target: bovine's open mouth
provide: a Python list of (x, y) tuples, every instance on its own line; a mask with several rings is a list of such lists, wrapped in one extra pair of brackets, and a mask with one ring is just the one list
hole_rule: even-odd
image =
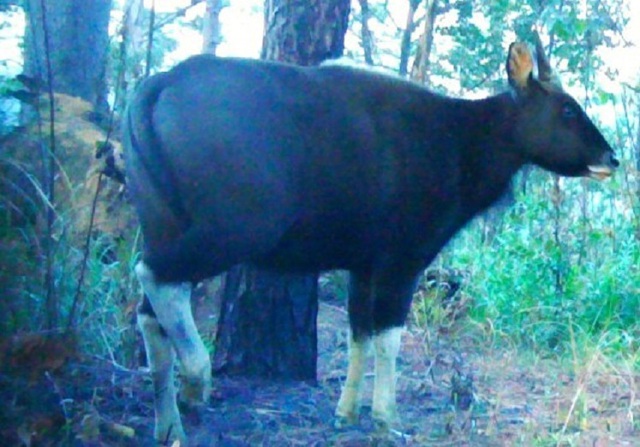
[(603, 180), (609, 178), (613, 174), (613, 170), (611, 167), (604, 165), (592, 165), (588, 166), (588, 170), (587, 177), (597, 180)]

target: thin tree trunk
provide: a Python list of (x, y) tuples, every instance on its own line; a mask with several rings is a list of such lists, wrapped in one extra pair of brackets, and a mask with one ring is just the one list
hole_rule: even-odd
[(421, 0), (409, 0), (409, 8), (407, 16), (405, 28), (402, 35), (400, 53), (399, 74), (402, 76), (406, 76), (408, 72), (408, 65), (411, 49), (411, 38), (416, 26), (415, 21), (415, 14)]
[(120, 30), (120, 43), (117, 63), (118, 79), (115, 88), (116, 88), (114, 109), (120, 112), (125, 110), (129, 95), (135, 88), (143, 76), (143, 71), (142, 64), (138, 62), (143, 59), (145, 40), (148, 30), (144, 28), (143, 22), (144, 12), (144, 0), (125, 0), (123, 11), (123, 25)]
[[(636, 172), (640, 172), (640, 102), (637, 107), (638, 119), (636, 129), (637, 135), (636, 133), (635, 154), (635, 160)], [(640, 213), (640, 212), (636, 214), (636, 222), (637, 222), (635, 234), (636, 240), (640, 240), (640, 221), (637, 217)], [(640, 179), (636, 181), (636, 197), (639, 202), (640, 200)]]
[(563, 192), (561, 188), (560, 179), (559, 175), (554, 175), (554, 179), (552, 200), (554, 213), (553, 218), (553, 234), (554, 242), (557, 248), (557, 254), (555, 260), (555, 264), (553, 269), (554, 273), (554, 280), (555, 292), (557, 296), (562, 296), (564, 292), (565, 255), (563, 255), (562, 230), (562, 214)]
[(222, 42), (221, 26), (219, 18), (220, 13), (228, 4), (227, 0), (206, 0), (206, 8), (203, 20), (203, 29), (202, 27), (203, 40), (202, 53), (212, 54), (215, 55), (217, 50), (218, 45)]
[(371, 13), (369, 7), (368, 0), (359, 0), (361, 12), (360, 18), (361, 24), (361, 43), (364, 54), (365, 63), (369, 65), (373, 65), (373, 36), (368, 24)]
[[(144, 28), (144, 0), (127, 0), (125, 6), (124, 20), (125, 30), (126, 52), (129, 60), (142, 60), (145, 53), (145, 40), (148, 30)], [(139, 63), (132, 63), (127, 68), (128, 74), (126, 78), (128, 84), (135, 85), (138, 80), (142, 78), (143, 74), (142, 65)]]
[(426, 85), (429, 83), (428, 76), (430, 57), (433, 45), (434, 29), (435, 20), (437, 15), (437, 0), (425, 0), (425, 4), (426, 16), (424, 22), (424, 29), (421, 35), (417, 54), (412, 67), (411, 74), (411, 78), (422, 84)]

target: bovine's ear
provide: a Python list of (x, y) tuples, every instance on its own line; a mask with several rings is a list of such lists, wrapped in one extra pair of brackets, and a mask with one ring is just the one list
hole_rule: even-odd
[(532, 77), (533, 67), (533, 60), (532, 55), (527, 45), (521, 42), (513, 42), (509, 48), (507, 62), (507, 69), (509, 84), (518, 91), (525, 91), (527, 88)]

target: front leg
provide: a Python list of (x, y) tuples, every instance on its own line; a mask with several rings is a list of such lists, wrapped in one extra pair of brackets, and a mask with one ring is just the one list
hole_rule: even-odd
[(410, 308), (414, 289), (420, 269), (418, 262), (410, 263), (404, 257), (400, 260), (387, 264), (384, 268), (380, 268), (374, 276), (375, 292), (373, 316), (375, 356), (375, 374), (372, 411), (374, 419), (377, 425), (384, 429), (397, 430), (400, 424), (396, 403), (396, 364), (401, 344), (401, 337), (404, 324)]
[(362, 389), (367, 358), (372, 344), (372, 321), (373, 303), (372, 278), (370, 272), (351, 272), (349, 282), (348, 310), (350, 327), (348, 348), (349, 352), (347, 377), (335, 412), (336, 418), (335, 424), (338, 428), (357, 423), (360, 412)]

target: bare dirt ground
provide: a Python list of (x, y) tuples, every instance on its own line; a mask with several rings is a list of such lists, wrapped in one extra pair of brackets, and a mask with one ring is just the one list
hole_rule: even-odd
[[(599, 369), (608, 361), (595, 354), (589, 361), (572, 366), (509, 349), (488, 347), (472, 330), (456, 328), (428, 339), (425, 334), (410, 328), (404, 336), (402, 354), (399, 362), (398, 401), (403, 423), (402, 433), (379, 433), (371, 421), (370, 392), (373, 376), (368, 374), (365, 404), (359, 426), (340, 430), (333, 428), (333, 412), (346, 369), (346, 312), (339, 304), (322, 302), (319, 320), (319, 362), (317, 383), (262, 383), (258, 381), (217, 378), (211, 403), (204, 413), (185, 416), (185, 427), (194, 446), (338, 446), (347, 447), (370, 446), (640, 446), (640, 402), (640, 372), (613, 365)], [(62, 355), (48, 357), (62, 359), (45, 364), (22, 362), (10, 357), (5, 348), (4, 364), (21, 368), (4, 368), (0, 378), (0, 446), (152, 446), (153, 410), (150, 378), (146, 372), (126, 370), (104, 360), (66, 358)], [(64, 350), (65, 345), (46, 345), (33, 341), (32, 353)]]

